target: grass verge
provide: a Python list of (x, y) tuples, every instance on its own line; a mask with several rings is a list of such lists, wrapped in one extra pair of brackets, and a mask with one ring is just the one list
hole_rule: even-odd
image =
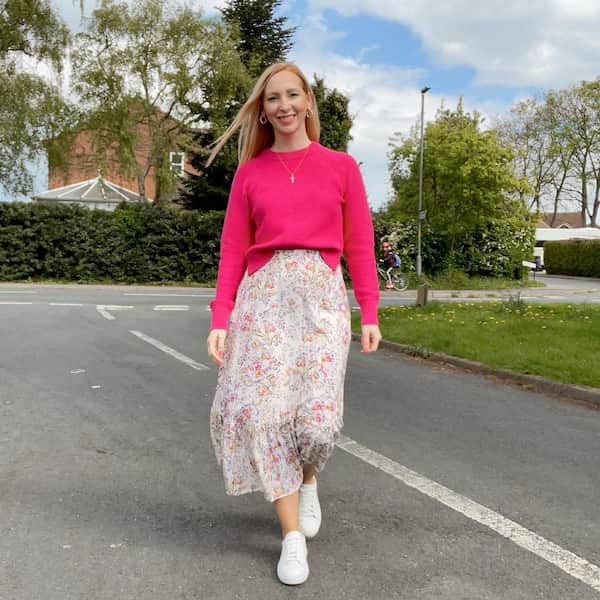
[[(532, 374), (567, 383), (600, 387), (600, 370), (597, 365), (600, 354), (600, 306), (582, 304), (529, 304), (513, 299), (508, 301), (481, 303), (431, 303), (423, 308), (404, 306), (380, 309), (380, 324), (384, 339), (409, 345), (427, 352), (439, 352), (480, 362), (493, 367), (508, 369), (519, 373)], [(359, 314), (353, 314), (353, 327), (359, 331)]]

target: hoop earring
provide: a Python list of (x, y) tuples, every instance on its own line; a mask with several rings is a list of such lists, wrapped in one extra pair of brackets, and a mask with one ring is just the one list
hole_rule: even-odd
[(310, 108), (308, 108), (306, 113), (306, 117), (305, 118), (307, 119), (311, 117), (312, 117), (312, 112)]
[(265, 125), (267, 123), (267, 119), (265, 115), (260, 115), (258, 121), (263, 125)]

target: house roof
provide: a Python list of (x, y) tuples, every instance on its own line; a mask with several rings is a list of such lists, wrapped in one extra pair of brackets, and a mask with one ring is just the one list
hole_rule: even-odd
[(139, 202), (139, 195), (136, 193), (112, 182), (105, 180), (98, 176), (96, 178), (53, 189), (40, 193), (34, 196), (34, 200), (43, 201), (65, 201), (97, 203), (134, 202)]
[(553, 225), (551, 225), (553, 216), (553, 213), (543, 213), (540, 217), (539, 227), (568, 228), (580, 228), (586, 226), (585, 219), (582, 215), (581, 211), (577, 211), (575, 212), (557, 212)]

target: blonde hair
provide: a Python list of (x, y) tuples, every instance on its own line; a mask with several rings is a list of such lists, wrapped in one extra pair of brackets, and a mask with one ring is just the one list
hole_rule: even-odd
[(208, 158), (206, 166), (210, 165), (218, 153), (231, 137), (239, 130), (238, 145), (238, 158), (240, 163), (246, 162), (260, 153), (264, 148), (269, 147), (274, 143), (274, 132), (270, 123), (260, 124), (258, 120), (262, 110), (262, 104), (266, 87), (272, 76), (282, 71), (286, 70), (295, 74), (301, 79), (304, 90), (310, 99), (311, 107), (309, 115), (306, 119), (306, 129), (309, 139), (318, 142), (320, 134), (320, 124), (317, 104), (311, 86), (302, 72), (294, 63), (286, 62), (278, 62), (268, 67), (258, 78), (250, 95), (228, 128), (214, 143), (214, 147)]

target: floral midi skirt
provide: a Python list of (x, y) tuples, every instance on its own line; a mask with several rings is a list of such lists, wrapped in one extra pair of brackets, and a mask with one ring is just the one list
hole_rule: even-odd
[(335, 440), (343, 425), (343, 389), (350, 339), (350, 311), (341, 268), (333, 272), (316, 250), (278, 250), (267, 264), (250, 276), (246, 272), (239, 286), (235, 307), (231, 314), (210, 420), (211, 435), (217, 459), (222, 468), (227, 493), (233, 496), (261, 490), (269, 502), (296, 492), (302, 483), (302, 465), (311, 464), (320, 472), (333, 451)]

